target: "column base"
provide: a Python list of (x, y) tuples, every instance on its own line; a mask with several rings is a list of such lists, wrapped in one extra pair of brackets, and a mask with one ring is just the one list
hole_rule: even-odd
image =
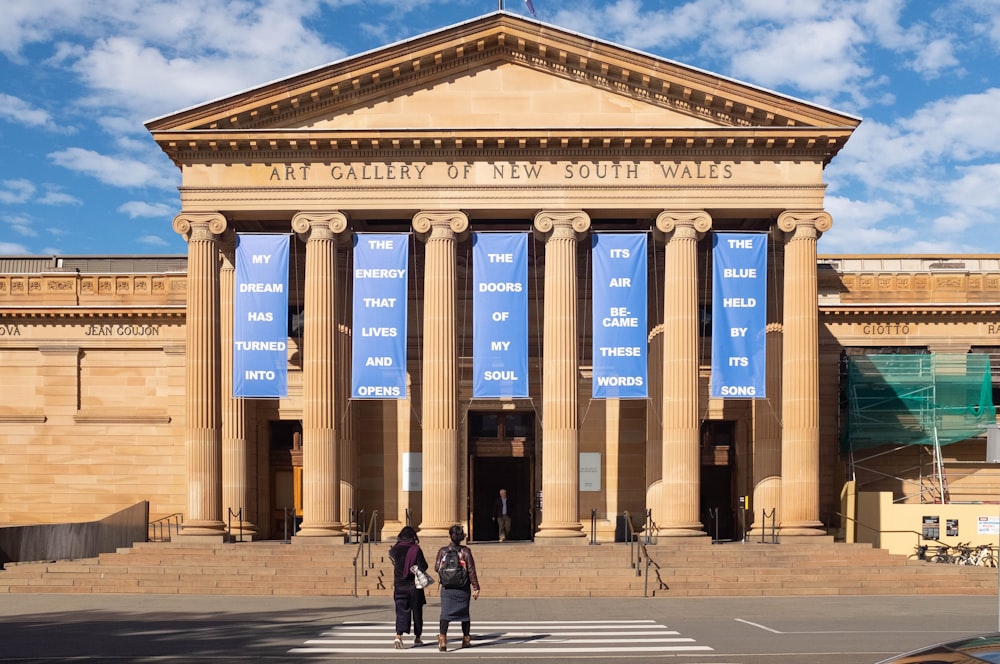
[[(654, 528), (650, 534), (654, 537), (702, 537), (708, 535), (703, 524), (699, 522), (676, 523), (672, 523), (668, 525), (661, 525), (657, 526), (654, 518)], [(647, 533), (643, 532), (643, 536)]]
[[(673, 527), (675, 528), (662, 528), (652, 534), (653, 538), (681, 538), (708, 537), (707, 533), (699, 529), (687, 529)], [(645, 536), (643, 532), (639, 534), (640, 539)]]
[(293, 535), (293, 539), (297, 537), (327, 537), (332, 538), (334, 537), (345, 538), (348, 534), (340, 523), (334, 523), (330, 524), (303, 524), (298, 531)]
[[(207, 521), (189, 521), (182, 524), (179, 532), (177, 533), (178, 537), (190, 538), (201, 537), (207, 538), (206, 541), (223, 541), (228, 535), (223, 522), (219, 521)], [(192, 541), (194, 540), (188, 539), (185, 541)]]
[(439, 523), (422, 523), (417, 529), (418, 535), (421, 539), (430, 538), (440, 538), (449, 539), (449, 529), (454, 525), (460, 525), (468, 536), (466, 524), (457, 522), (443, 524)]

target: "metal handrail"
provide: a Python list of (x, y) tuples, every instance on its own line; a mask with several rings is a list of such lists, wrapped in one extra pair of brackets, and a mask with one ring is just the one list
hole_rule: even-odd
[[(166, 542), (172, 541), (170, 535), (171, 531), (179, 533), (183, 522), (183, 513), (174, 513), (149, 522), (147, 526), (147, 537), (148, 539), (150, 530), (154, 533), (153, 539), (147, 541)], [(164, 538), (163, 533), (165, 529), (166, 537)]]
[(649, 597), (649, 573), (652, 566), (660, 590), (669, 590), (667, 583), (663, 580), (660, 571), (662, 566), (651, 558), (647, 545), (652, 543), (650, 534), (655, 526), (651, 515), (652, 509), (647, 509), (645, 515), (645, 528), (647, 532), (646, 542), (641, 541), (634, 529), (629, 512), (624, 511), (630, 545), (630, 560), (632, 568), (636, 569), (636, 576), (643, 575), (641, 565), (645, 559), (644, 597)]
[[(623, 513), (626, 524), (626, 530), (629, 542), (630, 558), (630, 567), (637, 570), (636, 575), (639, 576), (642, 572), (637, 568), (636, 551), (636, 546), (637, 534), (634, 530), (629, 511), (625, 510)], [(641, 562), (641, 551), (640, 554), (640, 560), (637, 562)]]
[[(365, 544), (368, 544), (368, 563), (369, 569), (374, 568), (371, 555), (371, 543), (377, 530), (378, 510), (373, 510), (370, 521), (366, 529), (363, 537), (359, 536), (358, 548), (353, 558), (352, 562), (354, 569), (354, 585), (353, 596), (358, 598), (358, 571), (359, 567), (358, 562), (360, 557), (362, 567), (365, 565)], [(364, 573), (367, 575), (367, 569)]]

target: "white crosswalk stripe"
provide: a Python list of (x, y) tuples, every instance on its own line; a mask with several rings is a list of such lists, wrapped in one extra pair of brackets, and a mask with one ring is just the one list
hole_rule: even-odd
[[(651, 620), (597, 620), (593, 621), (473, 621), (472, 651), (478, 655), (583, 654), (611, 653), (628, 654), (684, 653), (713, 651), (711, 647), (696, 644), (694, 640)], [(394, 622), (346, 622), (321, 633), (318, 638), (308, 640), (300, 647), (289, 650), (289, 654), (374, 654), (380, 651), (393, 650)], [(412, 647), (413, 635), (404, 635), (404, 650), (418, 653), (437, 649), (436, 623), (424, 633), (425, 646), (417, 648)], [(462, 638), (455, 623), (452, 628), (457, 634), (449, 633), (449, 650), (458, 650)]]

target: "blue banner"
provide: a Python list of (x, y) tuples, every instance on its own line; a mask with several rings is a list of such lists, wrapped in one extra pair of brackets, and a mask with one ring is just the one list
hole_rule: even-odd
[(473, 398), (528, 397), (528, 362), (527, 233), (478, 233), (473, 233)]
[(408, 260), (409, 234), (359, 233), (354, 235), (352, 389), (352, 398), (365, 399), (401, 399), (406, 397), (406, 356), (408, 293)]
[(592, 396), (596, 399), (619, 398), (648, 398), (647, 346), (648, 342), (647, 309), (647, 235), (630, 233), (593, 233), (592, 238), (593, 280), (592, 312), (593, 316), (593, 363)]
[(279, 398), (288, 396), (287, 368), (289, 235), (237, 235), (235, 279), (232, 362), (233, 374), (232, 381), (234, 397)]
[(713, 237), (712, 367), (710, 395), (714, 398), (764, 398), (766, 369), (766, 274), (767, 238), (766, 234), (716, 233)]

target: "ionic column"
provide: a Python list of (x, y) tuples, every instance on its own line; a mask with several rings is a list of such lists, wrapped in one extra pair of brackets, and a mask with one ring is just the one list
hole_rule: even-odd
[[(220, 278), (221, 384), (222, 428), (222, 507), (224, 518), (231, 537), (247, 538), (252, 539), (256, 533), (253, 517), (256, 511), (256, 496), (253, 468), (250, 457), (251, 449), (247, 436), (247, 415), (253, 404), (251, 400), (233, 397), (233, 361), (235, 266), (236, 234), (228, 230), (221, 245), (222, 260)], [(229, 509), (238, 514), (242, 509), (242, 527), (236, 515), (230, 520)]]
[(660, 536), (684, 537), (705, 535), (699, 514), (700, 494), (699, 423), (698, 410), (699, 359), (698, 352), (697, 244), (700, 235), (711, 229), (712, 218), (704, 211), (666, 211), (657, 216), (656, 226), (665, 236), (663, 365), (662, 485), (659, 505), (652, 515)]
[[(766, 328), (766, 370), (765, 379), (766, 399), (754, 399), (751, 404), (753, 417), (752, 460), (751, 533), (758, 534), (765, 530), (769, 533), (777, 518), (781, 492), (781, 428), (782, 328), (779, 323), (769, 323)], [(767, 519), (762, 517), (767, 512)]]
[[(659, 511), (660, 498), (662, 487), (661, 475), (662, 469), (662, 439), (663, 377), (663, 324), (654, 327), (649, 333), (647, 362), (649, 382), (646, 421), (646, 448), (645, 453), (646, 469), (646, 505)], [(641, 522), (646, 518), (643, 512), (635, 522)]]
[[(356, 532), (358, 512), (364, 506), (356, 505), (356, 489), (358, 476), (356, 442), (354, 438), (353, 416), (350, 410), (352, 350), (352, 336), (351, 329), (347, 322), (353, 319), (351, 291), (342, 287), (335, 290), (335, 310), (343, 313), (343, 321), (338, 323), (336, 342), (336, 365), (341, 368), (338, 372), (336, 415), (338, 422), (339, 473), (340, 481), (340, 520), (348, 532)], [(350, 284), (352, 278), (349, 256), (354, 247), (338, 242), (338, 283)]]
[[(347, 328), (342, 326), (338, 335), (338, 366), (343, 367), (337, 389), (338, 402), (336, 410), (340, 423), (339, 430), (340, 468), (340, 508), (341, 520), (345, 525), (366, 527), (368, 524), (358, 524), (356, 520), (358, 516), (357, 511), (363, 506), (355, 504), (358, 473), (356, 442), (354, 435), (354, 428), (348, 398), (351, 392), (351, 377), (350, 373), (352, 338)], [(352, 522), (351, 510), (355, 511)], [(349, 312), (345, 311), (345, 316), (350, 316)], [(366, 518), (370, 518), (371, 514), (366, 514)]]
[(340, 212), (297, 213), (292, 220), (292, 228), (306, 242), (304, 292), (303, 373), (303, 523), (296, 537), (343, 537), (345, 533), (340, 517), (339, 454), (337, 430), (337, 384), (336, 341), (338, 321), (335, 308), (336, 270), (336, 236), (347, 229), (347, 218)]
[(782, 375), (782, 408), (783, 428), (781, 458), (782, 477), (779, 516), (779, 535), (825, 535), (819, 516), (819, 387), (817, 241), (821, 233), (833, 226), (830, 215), (822, 211), (783, 212), (778, 219), (778, 227), (786, 234), (785, 253)]
[(423, 350), (422, 421), (423, 477), (421, 537), (447, 537), (449, 527), (461, 522), (460, 471), (461, 463), (457, 430), (457, 351), (455, 315), (456, 303), (456, 242), (469, 226), (467, 215), (456, 211), (419, 212), (413, 219), (413, 228), (425, 245)]
[(185, 441), (187, 464), (187, 508), (181, 536), (223, 536), (225, 525), (222, 518), (221, 465), (221, 410), (220, 403), (221, 377), (219, 324), (220, 316), (220, 281), (217, 239), (227, 228), (226, 218), (216, 213), (182, 213), (173, 220), (173, 229), (184, 237), (188, 244), (185, 372), (186, 376)]
[(545, 242), (544, 314), (543, 337), (542, 451), (542, 518), (535, 539), (584, 537), (579, 512), (579, 494), (578, 333), (577, 309), (578, 305), (577, 243), (590, 228), (590, 218), (582, 211), (543, 212), (537, 214), (534, 221), (536, 238)]

